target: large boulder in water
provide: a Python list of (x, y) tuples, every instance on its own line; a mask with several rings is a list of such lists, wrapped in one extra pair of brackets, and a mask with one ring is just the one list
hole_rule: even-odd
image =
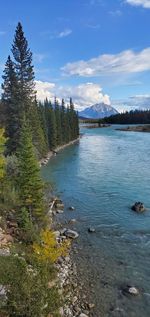
[(131, 208), (132, 210), (138, 213), (144, 212), (146, 210), (144, 204), (141, 202), (136, 202)]

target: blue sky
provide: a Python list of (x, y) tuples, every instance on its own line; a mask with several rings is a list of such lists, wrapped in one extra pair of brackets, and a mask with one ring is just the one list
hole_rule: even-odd
[(16, 26), (18, 21), (21, 21), (26, 36), (33, 54), (37, 84), (38, 96), (41, 100), (46, 96), (50, 98), (56, 95), (60, 98), (63, 97), (66, 99), (71, 95), (79, 109), (83, 108), (99, 101), (110, 102), (109, 100), (124, 100), (131, 97), (136, 96), (136, 98), (149, 98), (150, 94), (150, 37), (149, 33), (150, 27), (150, 0), (45, 0), (41, 1), (37, 0), (28, 0), (24, 1), (16, 0), (6, 0), (1, 2), (0, 37), (0, 75), (2, 75), (3, 68), (11, 47)]

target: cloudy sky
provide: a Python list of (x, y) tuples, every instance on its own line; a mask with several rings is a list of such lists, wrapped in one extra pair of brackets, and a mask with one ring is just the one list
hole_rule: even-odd
[(1, 2), (0, 37), (0, 79), (5, 62), (9, 53), (17, 22), (21, 21), (32, 52), (36, 78), (38, 98), (43, 100), (45, 97), (52, 98), (56, 95), (59, 98), (67, 98), (72, 96), (75, 103), (80, 110), (95, 103), (100, 102), (111, 103), (121, 109), (124, 100), (131, 100), (123, 107), (132, 107), (132, 102), (136, 100), (150, 100), (150, 4), (150, 0), (42, 0), (28, 0), (24, 1), (16, 0), (6, 0)]

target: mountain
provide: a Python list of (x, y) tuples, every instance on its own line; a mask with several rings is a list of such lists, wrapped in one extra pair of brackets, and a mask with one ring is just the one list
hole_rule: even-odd
[(99, 103), (87, 108), (82, 111), (79, 112), (79, 117), (82, 117), (92, 119), (96, 119), (101, 118), (108, 117), (112, 115), (118, 114), (118, 111), (116, 109), (109, 105), (107, 105), (103, 103)]

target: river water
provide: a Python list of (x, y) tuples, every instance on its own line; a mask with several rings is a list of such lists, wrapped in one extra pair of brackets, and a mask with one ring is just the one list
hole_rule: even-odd
[[(95, 309), (91, 316), (98, 317), (116, 316), (117, 317), (150, 317), (150, 209), (142, 214), (137, 214), (129, 208), (136, 201), (142, 201), (148, 209), (150, 206), (150, 134), (146, 133), (115, 131), (116, 126), (98, 129), (83, 129), (84, 134), (79, 143), (68, 147), (50, 160), (47, 166), (42, 168), (42, 174), (45, 180), (53, 182), (56, 187), (58, 192), (65, 203), (65, 213), (59, 217), (62, 222), (68, 221), (72, 218), (76, 218), (78, 222), (69, 227), (79, 232), (79, 238), (75, 243), (78, 253), (74, 255), (78, 268), (79, 275), (84, 284), (85, 291), (88, 295), (90, 302), (95, 304)], [(140, 295), (136, 297), (127, 297), (122, 294), (121, 290), (126, 284), (133, 285), (139, 289)], [(96, 229), (95, 233), (89, 234), (87, 229), (92, 226)], [(69, 211), (67, 206), (74, 206), (76, 211)]]

